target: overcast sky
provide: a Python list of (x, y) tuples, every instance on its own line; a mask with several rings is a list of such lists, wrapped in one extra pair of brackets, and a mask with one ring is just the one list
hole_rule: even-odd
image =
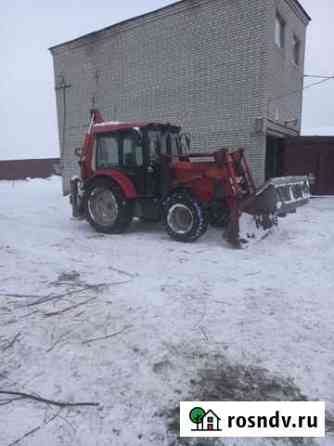
[[(1, 76), (0, 91), (0, 159), (58, 156), (58, 140), (52, 58), (48, 50), (50, 46), (63, 42), (122, 20), (169, 4), (172, 0), (144, 0), (137, 2), (126, 0), (115, 2), (108, 0), (91, 1), (83, 0), (10, 0), (2, 3), (0, 23)], [(333, 0), (300, 0), (313, 19), (308, 30), (306, 74), (334, 74), (334, 38), (333, 34), (334, 4)], [(304, 101), (303, 128), (309, 130), (323, 128), (334, 128), (334, 80), (306, 91)]]

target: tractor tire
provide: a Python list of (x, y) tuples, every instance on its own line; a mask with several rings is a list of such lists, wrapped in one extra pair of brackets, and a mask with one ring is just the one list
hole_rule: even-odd
[(125, 231), (131, 222), (133, 217), (132, 207), (132, 203), (127, 200), (119, 185), (113, 181), (105, 178), (99, 178), (89, 185), (84, 195), (84, 207), (86, 219), (97, 232), (108, 234), (119, 234)]
[(169, 236), (174, 240), (187, 243), (194, 242), (206, 232), (208, 228), (208, 218), (200, 202), (187, 191), (179, 191), (181, 192), (176, 192), (166, 198), (163, 204), (163, 222)]

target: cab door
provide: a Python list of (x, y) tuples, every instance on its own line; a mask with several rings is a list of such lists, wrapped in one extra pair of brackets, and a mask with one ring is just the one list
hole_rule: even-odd
[(139, 196), (144, 196), (146, 187), (146, 168), (144, 163), (144, 159), (143, 146), (140, 137), (134, 129), (133, 131), (122, 134), (120, 142), (121, 146), (121, 151), (120, 149), (121, 157), (121, 168), (132, 181), (135, 186), (137, 192)]

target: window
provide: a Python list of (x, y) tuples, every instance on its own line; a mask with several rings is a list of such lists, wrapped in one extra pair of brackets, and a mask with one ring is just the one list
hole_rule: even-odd
[(297, 65), (301, 64), (300, 63), (300, 55), (301, 43), (297, 36), (294, 35), (293, 38), (293, 62)]
[(175, 131), (170, 131), (150, 130), (148, 133), (149, 142), (149, 146), (150, 160), (154, 161), (158, 159), (161, 153), (176, 157), (181, 153), (179, 138), (179, 133)]
[(118, 139), (116, 135), (102, 135), (97, 137), (96, 162), (96, 168), (104, 169), (119, 166), (119, 144)]
[(135, 167), (141, 167), (143, 164), (143, 151), (142, 147), (134, 137), (130, 136), (126, 136), (123, 140), (123, 166), (128, 168)]
[(149, 160), (152, 162), (158, 161), (161, 152), (164, 153), (166, 152), (162, 146), (163, 142), (161, 136), (160, 131), (153, 130), (148, 132), (149, 144)]
[(171, 132), (167, 134), (166, 135), (166, 152), (169, 156), (173, 156), (176, 157), (180, 154), (179, 139), (179, 134), (175, 132)]
[(285, 22), (278, 12), (276, 15), (275, 26), (275, 42), (278, 47), (283, 48), (284, 48), (285, 44)]

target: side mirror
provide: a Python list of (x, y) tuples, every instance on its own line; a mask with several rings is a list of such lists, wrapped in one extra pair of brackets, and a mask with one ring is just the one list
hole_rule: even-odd
[(74, 152), (77, 157), (81, 158), (82, 152), (82, 148), (80, 147), (78, 147), (74, 149)]

